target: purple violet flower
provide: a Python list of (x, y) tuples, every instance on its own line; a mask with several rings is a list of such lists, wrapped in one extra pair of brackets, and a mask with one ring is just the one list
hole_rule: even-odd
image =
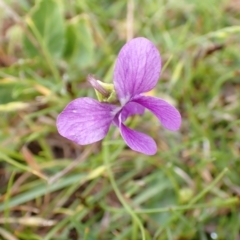
[[(164, 127), (172, 131), (178, 130), (181, 124), (181, 116), (177, 109), (162, 99), (143, 95), (143, 93), (147, 92), (153, 89), (157, 83), (160, 75), (161, 65), (161, 60), (159, 52), (152, 42), (145, 38), (140, 37), (131, 40), (122, 47), (117, 59), (114, 71), (114, 87), (118, 100), (121, 104), (117, 105), (106, 102), (100, 102), (92, 98), (86, 97), (76, 99), (69, 103), (63, 111), (59, 115), (57, 119), (57, 127), (60, 134), (64, 137), (73, 141), (78, 144), (83, 145), (94, 143), (104, 138), (108, 132), (111, 124), (118, 126), (121, 134), (125, 142), (132, 150), (149, 155), (154, 155), (157, 150), (157, 146), (154, 140), (146, 134), (128, 128), (124, 123), (129, 116), (137, 114), (143, 114), (145, 108), (151, 111), (159, 120)], [(99, 84), (93, 79), (95, 87)]]

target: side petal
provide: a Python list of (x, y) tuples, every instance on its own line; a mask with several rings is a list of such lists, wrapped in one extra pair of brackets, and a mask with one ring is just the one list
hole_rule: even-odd
[(140, 96), (132, 100), (133, 101), (140, 104), (151, 111), (153, 114), (157, 116), (161, 123), (164, 127), (170, 130), (175, 131), (179, 129), (181, 124), (181, 116), (179, 112), (176, 108), (165, 101), (161, 99), (153, 97), (147, 96)]
[(116, 63), (114, 71), (114, 81), (115, 91), (117, 92), (118, 98), (123, 105), (131, 99), (134, 96), (141, 93), (147, 92), (154, 88), (158, 80), (160, 75), (161, 65), (161, 60), (159, 52), (152, 42), (145, 38), (141, 37), (133, 39), (124, 45), (119, 54)]
[(157, 147), (155, 141), (150, 137), (145, 134), (142, 133), (131, 129), (127, 127), (122, 123), (120, 122), (119, 126), (120, 132), (123, 138), (126, 143), (132, 150), (148, 155), (154, 155), (157, 151)]
[(108, 131), (111, 123), (114, 117), (114, 110), (116, 113), (116, 106), (109, 104), (105, 103), (101, 103), (93, 99), (85, 97), (87, 98), (80, 98), (76, 99), (69, 103), (63, 111), (59, 115), (57, 119), (57, 128), (61, 136), (73, 141), (78, 144), (83, 145), (89, 144), (100, 140), (104, 138)]

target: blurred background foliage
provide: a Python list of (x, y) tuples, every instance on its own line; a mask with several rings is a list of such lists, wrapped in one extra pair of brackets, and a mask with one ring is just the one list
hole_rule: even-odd
[[(10, 240), (23, 240), (112, 239), (116, 240), (161, 239), (177, 240), (240, 239), (240, 218), (239, 207), (240, 185), (240, 133), (239, 122), (240, 110), (240, 2), (236, 0), (90, 0), (0, 0), (0, 197), (0, 238)], [(138, 36), (143, 36), (153, 41), (161, 53), (164, 67), (157, 88), (149, 94), (164, 98), (173, 104), (180, 110), (183, 120), (181, 130), (173, 133), (163, 129), (154, 117), (147, 113), (141, 118), (137, 116), (130, 120), (129, 124), (154, 137), (158, 145), (158, 154), (150, 157), (129, 150), (124, 144), (117, 129), (111, 129), (104, 144), (100, 142), (89, 146), (78, 146), (58, 135), (55, 124), (56, 117), (69, 101), (75, 98), (86, 96), (95, 97), (94, 92), (86, 82), (86, 76), (91, 73), (106, 82), (111, 82), (115, 60), (120, 49), (128, 39)], [(103, 158), (108, 158), (118, 187), (126, 204), (135, 215), (136, 219), (126, 211), (113, 188)], [(145, 230), (140, 232), (139, 225)]]

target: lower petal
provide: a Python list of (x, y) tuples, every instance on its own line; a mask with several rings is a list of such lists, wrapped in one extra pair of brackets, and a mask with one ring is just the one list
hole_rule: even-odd
[(164, 127), (170, 130), (175, 131), (179, 129), (181, 124), (181, 116), (179, 112), (176, 108), (165, 101), (159, 98), (152, 97), (148, 96), (139, 96), (132, 100), (134, 102), (138, 103), (144, 107), (150, 110), (153, 114), (157, 116), (161, 123)]
[(89, 144), (100, 140), (104, 138), (108, 131), (111, 123), (114, 117), (117, 107), (113, 105), (105, 103), (101, 103), (91, 98), (80, 98), (76, 99), (69, 103), (63, 111), (59, 115), (57, 119), (57, 128), (61, 136), (73, 141), (78, 144), (83, 145)]
[(150, 137), (142, 133), (131, 129), (127, 127), (122, 123), (120, 123), (119, 126), (120, 132), (127, 145), (133, 150), (147, 155), (154, 155), (157, 151), (157, 147), (155, 141)]

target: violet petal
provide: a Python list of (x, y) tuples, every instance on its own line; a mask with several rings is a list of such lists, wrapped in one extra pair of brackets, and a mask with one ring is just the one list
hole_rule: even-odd
[(137, 131), (131, 129), (127, 127), (122, 123), (120, 122), (119, 126), (120, 132), (123, 138), (126, 143), (132, 150), (148, 155), (154, 155), (157, 151), (157, 146), (155, 142), (152, 138), (147, 135)]
[(121, 114), (121, 118), (122, 122), (123, 122), (130, 116), (138, 114), (140, 115), (144, 114), (144, 112), (145, 108), (141, 105), (135, 102), (128, 102), (123, 108)]
[(129, 101), (132, 97), (142, 93), (147, 92), (154, 88), (159, 78), (161, 67), (161, 60), (159, 52), (152, 42), (145, 38), (141, 37), (133, 39), (124, 45), (119, 54), (116, 63), (114, 71), (114, 82), (115, 90), (122, 105)]
[(178, 110), (167, 102), (159, 98), (152, 97), (148, 96), (139, 96), (132, 100), (132, 101), (136, 102), (140, 104), (151, 111), (151, 112), (157, 116), (161, 123), (164, 127), (170, 130), (175, 131), (179, 129), (181, 124), (181, 116)]
[(86, 97), (76, 99), (69, 103), (63, 111), (59, 115), (57, 119), (57, 127), (60, 134), (61, 135), (66, 138), (73, 141), (78, 144), (83, 145), (89, 144), (100, 140), (104, 138), (108, 131), (111, 123), (114, 117), (117, 107), (113, 105), (105, 103), (101, 103), (91, 98)]
[(116, 116), (114, 117), (113, 124), (118, 127), (119, 125), (119, 116), (121, 113), (121, 122), (125, 122), (125, 121), (129, 116), (136, 115), (136, 114), (140, 115), (144, 114), (145, 108), (141, 105), (135, 102), (128, 102)]

